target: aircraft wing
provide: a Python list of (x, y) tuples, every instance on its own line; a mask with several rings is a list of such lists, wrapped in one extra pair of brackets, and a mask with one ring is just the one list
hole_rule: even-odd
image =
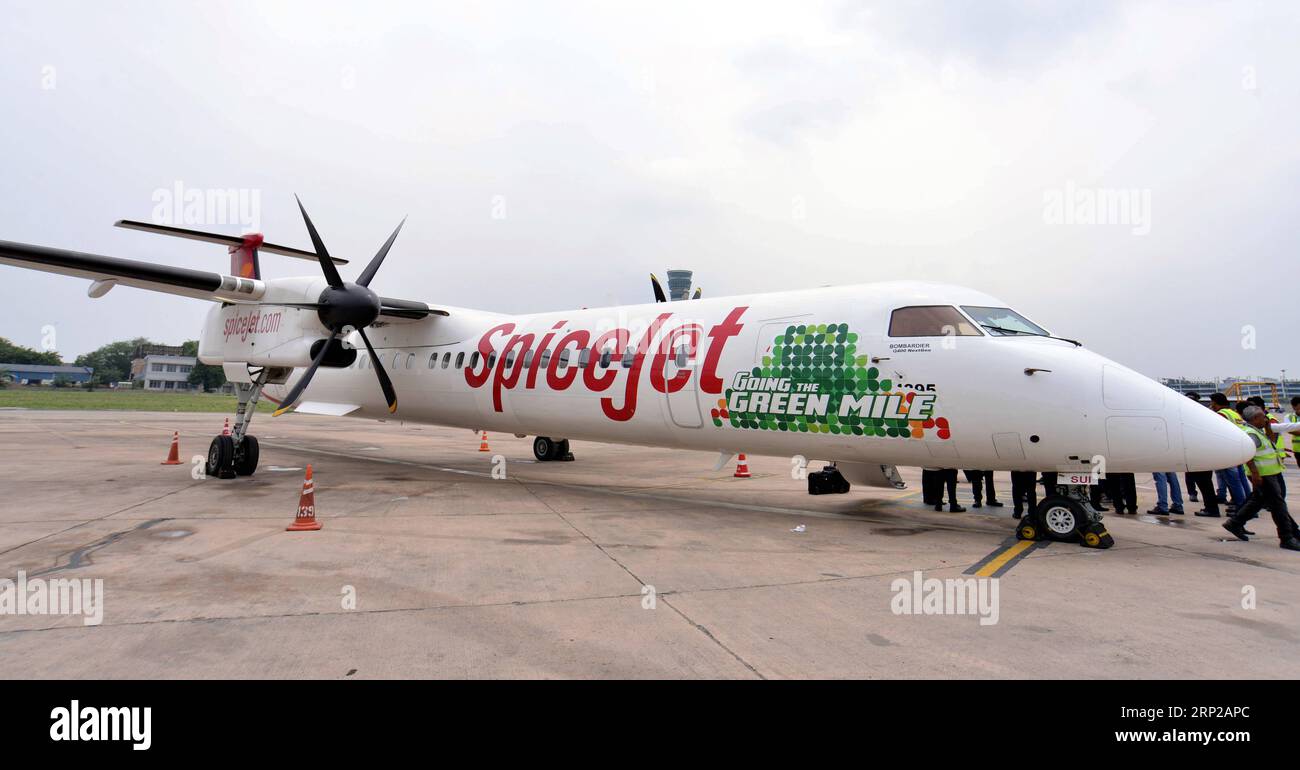
[[(0, 263), (46, 272), (84, 278), (95, 282), (87, 293), (97, 298), (117, 284), (175, 295), (226, 303), (259, 303), (266, 292), (267, 283), (262, 280), (120, 258), (5, 241), (0, 241)], [(381, 297), (381, 315), (397, 319), (418, 319), (433, 315), (448, 315), (447, 311), (433, 308), (423, 302)]]
[(111, 282), (108, 287), (117, 284), (166, 293), (214, 301), (256, 302), (266, 290), (262, 281), (225, 275), (218, 273), (12, 242), (0, 241), (0, 263), (46, 272), (84, 278), (99, 282)]

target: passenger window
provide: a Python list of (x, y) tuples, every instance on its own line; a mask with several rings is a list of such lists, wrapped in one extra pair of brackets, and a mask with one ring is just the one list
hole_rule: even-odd
[(407, 356), (405, 368), (409, 370), (409, 369), (413, 368), (415, 357), (414, 353), (411, 353)]
[(607, 368), (610, 364), (612, 357), (611, 351), (605, 349), (601, 354), (599, 360), (599, 366), (602, 368)]
[(443, 356), (441, 366), (442, 369), (447, 369), (449, 365), (451, 358), (451, 352), (446, 352)]
[(531, 366), (533, 358), (533, 353), (530, 349), (530, 351), (525, 352), (523, 359), (523, 364), (524, 368), (528, 368)]
[(477, 368), (480, 358), (480, 353), (476, 351), (470, 356), (469, 363), (469, 368), (473, 369)]
[(545, 349), (540, 353), (539, 367), (543, 368), (548, 367), (551, 356), (550, 349)]
[(436, 367), (438, 359), (438, 353), (433, 353), (430, 357), (428, 361), (428, 368), (433, 369)]
[(460, 370), (463, 366), (465, 355), (463, 351), (458, 353), (455, 362), (455, 368)]
[(686, 368), (689, 362), (688, 355), (689, 346), (683, 345), (677, 349), (675, 363), (678, 368)]
[(622, 366), (626, 369), (630, 369), (634, 363), (635, 355), (634, 350), (632, 346), (628, 346), (626, 349), (622, 358)]
[(569, 366), (570, 358), (570, 351), (566, 348), (559, 353), (557, 369), (562, 370)]
[(494, 369), (497, 361), (497, 353), (493, 352), (489, 354), (487, 361), (488, 361), (488, 369)]
[(983, 336), (981, 332), (964, 316), (952, 306), (918, 306), (895, 309), (892, 313), (889, 328), (889, 337), (966, 336)]
[(589, 366), (591, 357), (591, 350), (588, 348), (583, 348), (579, 354), (578, 363), (578, 368), (586, 368)]

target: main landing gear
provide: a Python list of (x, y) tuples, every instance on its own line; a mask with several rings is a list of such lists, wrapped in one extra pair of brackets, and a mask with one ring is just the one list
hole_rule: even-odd
[(1074, 541), (1085, 547), (1103, 549), (1113, 547), (1114, 541), (1102, 522), (1102, 514), (1094, 509), (1090, 502), (1087, 484), (1059, 484), (1054, 492), (1041, 501), (1034, 510), (1018, 523), (1016, 534), (1019, 540), (1049, 540), (1065, 542)]
[(257, 438), (247, 433), (257, 402), (270, 375), (270, 368), (262, 368), (251, 383), (234, 383), (237, 392), (238, 402), (234, 423), (230, 435), (217, 435), (210, 444), (205, 469), (206, 475), (225, 479), (253, 475), (258, 463), (260, 451)]
[(821, 471), (807, 472), (808, 493), (812, 495), (831, 494), (844, 494), (850, 491), (851, 486), (834, 464), (825, 466)]
[(539, 436), (534, 439), (533, 448), (535, 459), (540, 462), (553, 461), (571, 461), (575, 459), (569, 448), (569, 441), (565, 439), (556, 440), (548, 437)]

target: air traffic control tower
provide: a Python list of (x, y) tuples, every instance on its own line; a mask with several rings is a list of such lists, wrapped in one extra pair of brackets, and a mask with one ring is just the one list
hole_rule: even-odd
[(670, 301), (679, 301), (689, 299), (690, 292), (692, 283), (693, 271), (689, 270), (668, 270), (666, 274), (667, 276), (669, 297)]

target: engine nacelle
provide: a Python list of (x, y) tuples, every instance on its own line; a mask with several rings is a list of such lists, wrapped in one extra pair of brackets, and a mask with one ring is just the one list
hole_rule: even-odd
[(322, 278), (295, 277), (266, 281), (266, 291), (260, 304), (222, 304), (211, 307), (205, 321), (198, 351), (199, 360), (206, 364), (236, 363), (275, 367), (304, 367), (309, 365), (321, 342), (330, 336), (330, 332), (320, 321), (316, 310), (291, 307), (275, 303), (315, 303), (327, 284)]

